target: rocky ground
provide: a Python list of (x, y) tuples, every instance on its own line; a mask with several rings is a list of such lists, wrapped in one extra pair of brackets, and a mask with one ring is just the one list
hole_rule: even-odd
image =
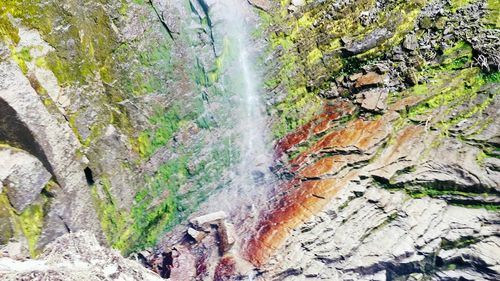
[(163, 280), (161, 277), (146, 269), (138, 262), (122, 257), (118, 251), (101, 246), (93, 234), (87, 231), (67, 234), (58, 238), (47, 246), (42, 254), (36, 259), (30, 259), (28, 249), (22, 247), (21, 243), (10, 243), (1, 248), (0, 267), (0, 277), (4, 280), (36, 280), (40, 281), (51, 280), (69, 280), (73, 281), (84, 280), (146, 280), (150, 281), (159, 280)]

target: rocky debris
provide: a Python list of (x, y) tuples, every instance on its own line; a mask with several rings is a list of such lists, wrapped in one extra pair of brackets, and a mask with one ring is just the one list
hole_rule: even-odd
[(369, 90), (356, 94), (356, 103), (360, 104), (361, 108), (371, 111), (378, 112), (385, 110), (387, 108), (386, 101), (388, 94), (388, 90), (383, 88), (378, 88)]
[(35, 201), (52, 176), (45, 168), (42, 163), (36, 158), (22, 150), (0, 147), (0, 183), (6, 191), (10, 204), (15, 208), (17, 212), (21, 213), (24, 209)]
[(248, 262), (243, 260), (239, 257), (238, 248), (234, 247), (236, 243), (236, 233), (233, 225), (227, 222), (225, 212), (215, 212), (194, 217), (190, 219), (191, 223), (187, 226), (178, 226), (172, 231), (167, 239), (163, 239), (151, 254), (145, 253), (146, 256), (144, 262), (145, 266), (156, 272), (161, 276), (173, 280), (234, 280), (242, 277), (242, 272), (246, 272), (252, 269)]
[(70, 281), (93, 280), (163, 280), (161, 277), (148, 270), (135, 261), (124, 258), (117, 251), (109, 249), (100, 245), (92, 233), (85, 231), (81, 231), (65, 235), (58, 238), (55, 241), (48, 245), (42, 255), (38, 259), (20, 261), (10, 256), (0, 257), (0, 275), (4, 281), (15, 280), (66, 280)]
[(216, 235), (219, 247), (219, 251), (221, 256), (228, 252), (232, 246), (235, 242), (235, 234), (233, 226), (225, 221), (227, 216), (225, 212), (221, 211), (217, 212), (211, 213), (189, 219), (192, 226), (187, 229), (187, 234), (197, 242), (201, 242), (208, 234), (212, 232), (214, 226), (215, 228), (215, 235)]

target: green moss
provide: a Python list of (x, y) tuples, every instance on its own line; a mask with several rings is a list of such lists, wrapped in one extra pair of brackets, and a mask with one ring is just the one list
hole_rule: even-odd
[(0, 8), (0, 41), (6, 41), (14, 44), (16, 46), (20, 39), (18, 32), (18, 29), (12, 24), (7, 16), (7, 15), (2, 13), (1, 9)]
[(39, 249), (37, 249), (36, 245), (40, 236), (44, 219), (44, 205), (48, 200), (42, 196), (41, 202), (28, 206), (20, 215), (10, 204), (7, 195), (4, 193), (0, 193), (0, 214), (4, 221), (4, 223), (10, 223), (11, 227), (11, 236), (24, 236), (27, 240), (31, 257), (36, 257), (39, 253)]
[(142, 157), (148, 157), (158, 150), (161, 147), (171, 140), (175, 132), (179, 130), (181, 121), (185, 119), (181, 116), (180, 106), (175, 105), (165, 111), (159, 108), (155, 109), (155, 114), (151, 117), (150, 121), (154, 127), (154, 129), (143, 132), (138, 136), (139, 151)]
[(450, 10), (454, 13), (459, 9), (475, 1), (476, 0), (451, 0), (450, 3)]
[(484, 23), (492, 28), (500, 29), (500, 2), (496, 0), (488, 0), (486, 1), (487, 5), (488, 13), (485, 17), (481, 18)]
[(463, 41), (458, 41), (455, 45), (448, 49), (443, 52), (442, 61), (438, 68), (445, 70), (449, 70), (462, 69), (468, 66), (468, 64), (472, 62), (472, 47), (467, 42)]
[(110, 191), (111, 186), (109, 181), (106, 177), (102, 177), (100, 181), (101, 185), (95, 185), (91, 187), (91, 193), (101, 225), (103, 231), (110, 245), (119, 250), (124, 251), (129, 247), (129, 239), (131, 235), (129, 214), (125, 211), (119, 209), (116, 205)]
[[(476, 93), (482, 85), (483, 83), (481, 79), (477, 79), (480, 75), (479, 69), (475, 68), (471, 68), (456, 72), (448, 73), (442, 72), (434, 78), (430, 85), (425, 86), (428, 89), (427, 94), (431, 95), (430, 97), (409, 110), (408, 115), (409, 118), (414, 118), (419, 115), (427, 115), (434, 110), (445, 107), (451, 104), (457, 104), (466, 99), (470, 99), (472, 94)], [(416, 92), (425, 92), (423, 88), (424, 86), (419, 86)], [(411, 88), (409, 93), (415, 93)]]
[(316, 49), (318, 48), (314, 49), (308, 54), (307, 59), (307, 63), (310, 64), (314, 64), (318, 62), (323, 56), (322, 52), (318, 49)]
[(36, 245), (40, 236), (44, 220), (43, 205), (31, 205), (24, 210), (18, 218), (18, 222), (22, 230), (24, 235), (28, 240), (28, 244), (31, 256), (35, 256), (39, 253), (36, 248)]

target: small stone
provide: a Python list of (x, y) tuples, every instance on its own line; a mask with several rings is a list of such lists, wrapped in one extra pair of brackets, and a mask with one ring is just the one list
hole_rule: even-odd
[(378, 28), (368, 34), (362, 39), (353, 41), (352, 39), (348, 38), (341, 38), (345, 45), (345, 51), (351, 54), (357, 54), (362, 53), (382, 44), (382, 43), (393, 35), (391, 31), (386, 28)]
[(211, 213), (194, 218), (190, 220), (190, 223), (199, 228), (204, 228), (211, 224), (215, 224), (219, 221), (224, 220), (227, 216), (225, 212), (221, 211), (217, 212)]
[(338, 86), (332, 85), (330, 88), (321, 92), (321, 96), (327, 99), (330, 99), (338, 97), (340, 95), (338, 90), (337, 87)]
[(188, 235), (193, 238), (196, 242), (200, 242), (205, 238), (207, 234), (205, 232), (196, 230), (193, 228), (189, 227), (187, 231)]
[(387, 106), (385, 102), (387, 98), (388, 94), (388, 93), (387, 89), (379, 88), (367, 91), (358, 94), (362, 96), (361, 107), (368, 110), (375, 111), (380, 111), (385, 110)]
[(403, 47), (408, 50), (411, 51), (416, 50), (418, 47), (418, 42), (416, 36), (413, 34), (409, 34), (407, 35), (406, 35), (403, 43)]
[(440, 30), (443, 30), (445, 27), (447, 23), (448, 19), (447, 17), (440, 17), (440, 19), (439, 17), (435, 23), (435, 27)]
[(367, 86), (371, 86), (380, 84), (383, 82), (384, 78), (383, 76), (378, 74), (374, 72), (368, 72), (368, 73), (362, 76), (357, 79), (355, 84), (355, 88), (359, 88)]
[(297, 7), (293, 5), (289, 5), (288, 8), (287, 7), (289, 13), (294, 13), (298, 11), (298, 7)]
[(405, 78), (406, 82), (412, 86), (416, 85), (417, 84), (419, 79), (417, 73), (414, 68), (409, 68), (406, 72), (405, 74)]
[(428, 29), (432, 27), (433, 25), (433, 21), (430, 17), (426, 16), (424, 17), (420, 20), (420, 24), (419, 24), (422, 29)]

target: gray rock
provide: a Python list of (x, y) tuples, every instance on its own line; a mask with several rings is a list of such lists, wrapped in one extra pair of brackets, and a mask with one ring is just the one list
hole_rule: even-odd
[(206, 238), (207, 233), (203, 231), (199, 231), (193, 228), (189, 227), (187, 231), (188, 235), (193, 238), (196, 242), (198, 242), (202, 241), (205, 236)]
[(356, 54), (362, 53), (375, 47), (383, 43), (387, 39), (392, 37), (392, 33), (388, 29), (384, 28), (378, 28), (373, 31), (360, 40), (351, 41), (348, 37), (343, 39), (346, 45), (345, 47), (346, 51), (353, 55)]
[(377, 88), (365, 91), (364, 91), (356, 95), (357, 99), (355, 100), (360, 104), (362, 108), (372, 111), (382, 111), (387, 108), (386, 101), (388, 94), (388, 90), (384, 88)]
[(22, 150), (4, 148), (0, 147), (0, 181), (6, 190), (9, 201), (16, 210), (20, 213), (28, 206), (35, 201), (52, 176), (38, 159)]
[(304, 6), (306, 4), (305, 0), (293, 0), (291, 1), (292, 5), (299, 7)]
[[(63, 116), (48, 111), (26, 77), (14, 61), (1, 61), (0, 66), (0, 111), (0, 120), (8, 122), (0, 122), (0, 136), (8, 136), (5, 141), (17, 144), (22, 148), (38, 158), (44, 165), (47, 170), (52, 173), (61, 187), (49, 211), (57, 213), (54, 217), (62, 218), (68, 228), (74, 231), (84, 229), (92, 231), (98, 235), (102, 233), (97, 215), (95, 211), (84, 172), (84, 168), (77, 155), (81, 145), (67, 122)], [(42, 235), (47, 231), (51, 231), (47, 228), (43, 228)]]
[(403, 47), (408, 50), (411, 51), (415, 50), (418, 48), (418, 44), (417, 37), (413, 34), (410, 34), (406, 35), (404, 40), (403, 43)]
[(212, 213), (200, 216), (190, 219), (190, 223), (197, 227), (201, 229), (205, 228), (211, 224), (216, 224), (220, 221), (225, 219), (227, 216), (225, 212), (221, 211)]

